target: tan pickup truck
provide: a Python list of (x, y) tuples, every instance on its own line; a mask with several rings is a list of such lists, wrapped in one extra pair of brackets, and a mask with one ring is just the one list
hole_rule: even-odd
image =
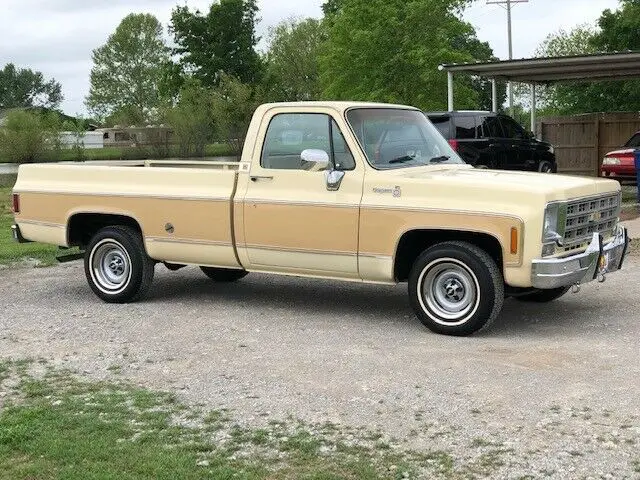
[(215, 282), (235, 281), (253, 272), (388, 284), (407, 282), (410, 303), (419, 319), (434, 332), (465, 336), (488, 326), (500, 312), (505, 297), (511, 296), (521, 301), (547, 302), (558, 298), (574, 286), (598, 279), (622, 267), (628, 243), (626, 231), (617, 224), (622, 198), (617, 181), (535, 173), (482, 170), (466, 165), (421, 112), (409, 106), (347, 102), (263, 104), (254, 113), (238, 163), (155, 161), (126, 165), (49, 164), (21, 165), (14, 189), (15, 237), (18, 241), (39, 241), (64, 247), (79, 246), (84, 255), (86, 278), (95, 295), (108, 302), (128, 302), (140, 298), (150, 286), (157, 262), (173, 269), (195, 264)]

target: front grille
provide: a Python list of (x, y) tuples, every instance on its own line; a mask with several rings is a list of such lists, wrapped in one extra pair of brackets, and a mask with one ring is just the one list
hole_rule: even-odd
[(569, 202), (567, 206), (567, 211), (563, 246), (565, 251), (575, 250), (587, 245), (591, 240), (594, 233), (599, 233), (606, 237), (613, 235), (621, 207), (619, 195), (615, 194), (594, 198), (588, 198), (575, 201)]

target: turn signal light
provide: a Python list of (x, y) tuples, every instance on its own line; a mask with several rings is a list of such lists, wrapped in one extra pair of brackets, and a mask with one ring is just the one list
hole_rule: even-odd
[(12, 200), (13, 212), (17, 214), (20, 213), (20, 198), (19, 194), (15, 193), (12, 196)]
[(514, 254), (518, 253), (518, 232), (516, 228), (515, 227), (511, 227), (510, 234), (510, 254)]
[(453, 150), (457, 152), (458, 150), (459, 144), (457, 140), (455, 139), (449, 139), (448, 142), (453, 149)]

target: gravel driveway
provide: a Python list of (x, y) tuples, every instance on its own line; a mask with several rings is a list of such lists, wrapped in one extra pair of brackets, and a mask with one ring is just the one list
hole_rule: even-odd
[(412, 450), (443, 450), (463, 460), (487, 445), (499, 446), (506, 452), (492, 478), (544, 477), (557, 478), (640, 478), (640, 298), (639, 294), (640, 260), (633, 256), (622, 271), (608, 277), (606, 284), (586, 284), (579, 295), (568, 295), (551, 305), (536, 305), (507, 300), (503, 313), (489, 332), (464, 339), (433, 335), (416, 320), (408, 305), (404, 284), (394, 288), (252, 274), (234, 285), (214, 285), (195, 267), (172, 272), (159, 265), (149, 299), (133, 305), (110, 305), (100, 302), (87, 287), (80, 262), (44, 269), (0, 269), (0, 296), (3, 305), (0, 323), (0, 351), (3, 358), (45, 358), (53, 364), (76, 369), (93, 379), (121, 375), (145, 386), (176, 391), (188, 403), (203, 403), (210, 408), (228, 408), (239, 421), (256, 426), (270, 419), (283, 419), (289, 415), (311, 422), (327, 422), (379, 430)]

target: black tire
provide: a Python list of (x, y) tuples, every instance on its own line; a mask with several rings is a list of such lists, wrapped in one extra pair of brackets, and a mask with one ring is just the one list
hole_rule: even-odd
[(549, 161), (544, 160), (539, 163), (538, 168), (538, 172), (543, 173), (554, 173), (555, 170), (553, 164)]
[(105, 302), (114, 303), (125, 303), (137, 300), (147, 292), (153, 280), (155, 263), (146, 253), (141, 235), (132, 228), (124, 226), (111, 226), (100, 229), (92, 238), (86, 250), (84, 260), (85, 274), (89, 285), (95, 294)]
[(200, 269), (211, 279), (216, 282), (234, 282), (246, 276), (249, 272), (244, 270), (210, 267), (201, 266)]
[(519, 301), (528, 302), (545, 303), (550, 302), (559, 298), (565, 294), (569, 291), (570, 287), (559, 287), (561, 288), (549, 289), (537, 290), (531, 293), (520, 295), (514, 296), (513, 298)]
[(495, 261), (483, 250), (467, 242), (452, 241), (435, 245), (426, 250), (416, 259), (409, 275), (408, 288), (410, 303), (416, 315), (425, 326), (434, 332), (448, 335), (465, 336), (489, 327), (501, 311), (504, 300), (504, 284), (503, 277)]

